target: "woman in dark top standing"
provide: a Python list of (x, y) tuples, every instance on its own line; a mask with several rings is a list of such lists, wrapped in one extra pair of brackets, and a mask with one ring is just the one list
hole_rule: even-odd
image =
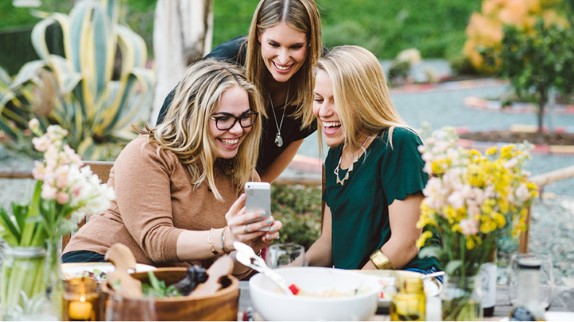
[[(322, 47), (319, 12), (314, 0), (261, 0), (254, 13), (248, 36), (236, 38), (220, 45), (205, 57), (226, 60), (245, 67), (248, 80), (255, 84), (264, 98), (267, 117), (263, 119), (263, 129), (257, 168), (263, 182), (273, 182), (290, 163), (304, 139), (316, 130), (316, 123), (312, 114), (312, 96), (313, 80), (312, 69), (322, 52)], [(173, 98), (173, 90), (166, 98), (160, 112), (157, 123), (161, 123)]]

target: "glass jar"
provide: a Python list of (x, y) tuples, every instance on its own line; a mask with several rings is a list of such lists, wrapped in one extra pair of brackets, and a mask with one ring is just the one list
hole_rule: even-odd
[(426, 297), (424, 291), (424, 287), (422, 279), (419, 277), (408, 276), (410, 277), (399, 277), (397, 280), (397, 292), (392, 299), (390, 309), (390, 317), (391, 321), (426, 321)]
[(63, 305), (63, 311), (62, 313), (64, 321), (98, 321), (103, 319), (102, 309), (101, 308), (97, 282), (93, 279), (88, 277), (81, 277), (67, 280), (64, 282)]
[(46, 252), (45, 248), (41, 247), (12, 247), (5, 245), (3, 255), (0, 283), (0, 305), (3, 320), (18, 320), (22, 319), (26, 316), (30, 316), (29, 309), (38, 305), (33, 304), (45, 300), (46, 284), (45, 272)]
[(519, 282), (518, 287), (518, 295), (516, 300), (513, 304), (513, 308), (510, 313), (509, 318), (512, 321), (545, 321), (545, 309), (540, 294), (540, 270), (542, 265), (542, 261), (536, 258), (533, 257), (529, 258), (521, 258), (518, 262), (518, 278)]
[(445, 321), (469, 321), (482, 320), (483, 316), (483, 312), (481, 304), (482, 298), (481, 285), (479, 276), (447, 276), (445, 285), (441, 294), (442, 310), (442, 319)]

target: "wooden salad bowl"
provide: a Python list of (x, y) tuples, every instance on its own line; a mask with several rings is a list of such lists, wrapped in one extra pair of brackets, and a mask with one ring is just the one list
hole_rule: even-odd
[[(238, 313), (239, 287), (239, 283), (238, 279), (232, 276), (228, 276), (232, 283), (210, 295), (200, 296), (193, 295), (193, 293), (189, 296), (156, 298), (154, 301), (156, 319), (161, 321), (204, 320), (219, 320), (236, 321)], [(174, 267), (172, 268), (158, 268), (152, 272), (161, 281), (165, 281), (167, 286), (174, 284), (184, 278), (187, 269), (183, 267)], [(149, 283), (148, 272), (137, 272), (129, 275), (143, 283)]]

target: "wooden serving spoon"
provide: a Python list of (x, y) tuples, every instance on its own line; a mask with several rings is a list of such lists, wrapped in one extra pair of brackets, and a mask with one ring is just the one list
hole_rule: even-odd
[(112, 262), (115, 267), (115, 270), (107, 274), (107, 278), (106, 287), (113, 290), (117, 295), (134, 298), (139, 298), (143, 296), (143, 294), (140, 281), (131, 277), (129, 270), (135, 270), (136, 266), (136, 263), (134, 255), (128, 247), (120, 243), (116, 243), (109, 248), (105, 255), (105, 260)]
[(234, 263), (230, 256), (226, 255), (221, 257), (214, 262), (207, 270), (208, 278), (205, 282), (198, 285), (188, 296), (203, 296), (215, 294), (222, 286), (220, 281), (222, 277), (226, 276), (231, 274), (233, 269)]

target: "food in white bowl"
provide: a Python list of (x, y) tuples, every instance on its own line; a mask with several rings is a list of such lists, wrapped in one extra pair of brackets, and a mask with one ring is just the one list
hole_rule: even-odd
[(257, 274), (250, 279), (249, 284), (250, 295), (255, 311), (265, 320), (367, 320), (375, 314), (377, 307), (377, 298), (381, 289), (373, 277), (351, 271), (331, 268), (311, 267), (292, 267), (288, 268), (280, 268), (273, 270), (283, 277), (288, 285), (295, 285), (299, 290), (297, 295), (286, 294), (272, 281), (262, 274)]

